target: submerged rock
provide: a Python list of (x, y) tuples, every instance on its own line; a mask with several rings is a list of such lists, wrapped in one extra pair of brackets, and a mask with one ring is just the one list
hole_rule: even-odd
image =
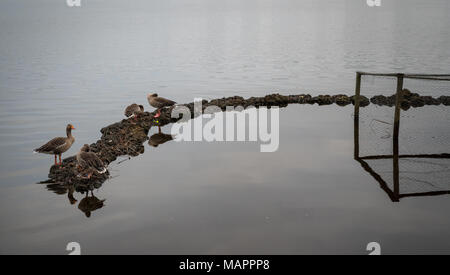
[(264, 105), (267, 106), (287, 106), (289, 102), (289, 97), (278, 94), (272, 94), (264, 97)]
[(405, 100), (410, 100), (412, 98), (416, 97), (420, 97), (420, 95), (416, 93), (412, 93), (409, 89), (403, 89), (402, 91), (402, 95)]
[(328, 95), (318, 95), (320, 96), (313, 97), (312, 100), (313, 103), (317, 103), (319, 105), (330, 105), (334, 103), (334, 100), (332, 96)]
[[(371, 104), (370, 103), (370, 102), (368, 98), (362, 95), (359, 96), (359, 101), (360, 107), (365, 107)], [(356, 96), (351, 96), (350, 98), (353, 105), (355, 104)]]
[(421, 107), (425, 106), (425, 101), (419, 96), (415, 97), (411, 97), (409, 100), (410, 103), (412, 107), (418, 108), (416, 107)]
[(421, 97), (425, 104), (426, 105), (439, 105), (441, 104), (440, 100), (436, 99), (431, 96), (423, 96)]
[(351, 104), (351, 100), (349, 96), (342, 94), (337, 95), (333, 96), (333, 99), (336, 104), (340, 106), (345, 106)]
[(407, 111), (409, 108), (410, 110), (411, 105), (409, 101), (405, 100), (401, 102), (401, 106), (400, 104), (402, 110)]
[(442, 104), (446, 106), (450, 106), (450, 96), (442, 96), (437, 99), (442, 103), (440, 104)]
[(379, 106), (387, 106), (391, 107), (395, 106), (396, 102), (396, 96), (394, 95), (387, 97), (383, 95), (379, 95), (372, 97), (370, 101), (374, 104), (378, 105)]
[(376, 104), (374, 105), (382, 106), (387, 105), (387, 97), (386, 97), (382, 95), (378, 95), (376, 96), (375, 96), (370, 99), (371, 103)]
[[(437, 99), (430, 96), (422, 96), (416, 93), (413, 93), (407, 89), (402, 90), (402, 100), (400, 103), (400, 105), (403, 110), (407, 110), (411, 107), (417, 108), (418, 107), (422, 107), (426, 105), (437, 105), (444, 104), (444, 102), (448, 103), (448, 97), (442, 96)], [(371, 103), (380, 106), (387, 106), (392, 107), (396, 105), (396, 95), (392, 95), (388, 97), (381, 95), (377, 95), (370, 99)]]

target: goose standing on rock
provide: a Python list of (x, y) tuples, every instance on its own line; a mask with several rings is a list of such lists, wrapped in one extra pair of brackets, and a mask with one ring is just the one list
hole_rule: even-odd
[(103, 162), (94, 152), (90, 152), (90, 150), (89, 145), (85, 144), (80, 150), (77, 154), (76, 156), (78, 167), (79, 169), (88, 170), (89, 172), (88, 178), (90, 178), (94, 172), (101, 174), (105, 173), (107, 170), (106, 166)]
[(157, 114), (153, 117), (157, 118), (160, 117), (161, 113), (161, 109), (165, 107), (169, 107), (175, 105), (176, 103), (174, 101), (160, 97), (158, 97), (158, 94), (154, 93), (156, 94), (149, 94), (147, 95), (147, 99), (149, 103), (152, 107), (157, 108)]
[(62, 165), (62, 161), (61, 157), (62, 153), (63, 153), (69, 150), (73, 143), (74, 143), (75, 139), (72, 135), (71, 131), (75, 129), (71, 124), (67, 124), (66, 131), (67, 137), (57, 137), (51, 140), (42, 146), (34, 150), (35, 153), (41, 153), (54, 155), (55, 159), (55, 165), (58, 165), (57, 160), (57, 156), (59, 156), (59, 165)]
[(134, 117), (135, 120), (137, 120), (139, 115), (140, 114), (144, 112), (144, 108), (143, 105), (139, 105), (135, 103), (134, 103), (130, 105), (125, 109), (125, 113), (124, 113), (126, 117)]

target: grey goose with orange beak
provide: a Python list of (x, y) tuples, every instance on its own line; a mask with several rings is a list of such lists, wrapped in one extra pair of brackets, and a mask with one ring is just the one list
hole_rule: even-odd
[(159, 97), (158, 94), (154, 93), (156, 94), (149, 94), (147, 95), (147, 99), (149, 103), (152, 107), (157, 108), (157, 114), (153, 117), (157, 118), (160, 117), (161, 113), (161, 109), (165, 107), (169, 107), (174, 105), (177, 103), (173, 101), (162, 97)]
[[(70, 149), (72, 145), (75, 141), (75, 138), (73, 137), (71, 132), (75, 129), (72, 124), (68, 124), (66, 128), (66, 133), (67, 137), (57, 137), (51, 140), (42, 146), (34, 150), (35, 153), (41, 153), (54, 155), (55, 159), (55, 165), (62, 165), (62, 161), (61, 156), (62, 154)], [(59, 156), (59, 163), (57, 163), (57, 156)]]

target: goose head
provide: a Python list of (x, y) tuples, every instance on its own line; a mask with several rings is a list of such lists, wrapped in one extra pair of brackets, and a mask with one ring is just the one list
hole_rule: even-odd
[(72, 124), (68, 124), (66, 128), (67, 131), (75, 130), (76, 129)]
[(154, 94), (150, 93), (147, 95), (147, 99), (149, 99), (153, 98), (158, 97), (158, 94), (156, 93), (152, 93)]
[(71, 131), (76, 129), (75, 128), (72, 124), (68, 124), (66, 127), (66, 133), (68, 137), (69, 138), (73, 138), (72, 135)]
[(85, 152), (89, 152), (90, 150), (89, 145), (88, 144), (84, 144), (82, 148), (81, 147), (80, 151)]

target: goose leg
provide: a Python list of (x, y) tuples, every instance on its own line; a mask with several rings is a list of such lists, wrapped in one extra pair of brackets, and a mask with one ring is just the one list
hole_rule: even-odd
[(55, 167), (57, 164), (57, 155), (54, 155), (54, 161), (55, 165), (54, 163)]
[(59, 165), (62, 166), (62, 163), (61, 154), (59, 154)]
[(161, 116), (161, 110), (159, 109), (158, 108), (157, 113), (154, 117), (155, 118), (157, 118)]
[(160, 135), (161, 133), (161, 128), (158, 124), (158, 131)]
[(73, 195), (74, 191), (73, 185), (72, 187), (69, 187), (68, 192), (68, 198), (71, 205), (74, 205), (77, 201)]

